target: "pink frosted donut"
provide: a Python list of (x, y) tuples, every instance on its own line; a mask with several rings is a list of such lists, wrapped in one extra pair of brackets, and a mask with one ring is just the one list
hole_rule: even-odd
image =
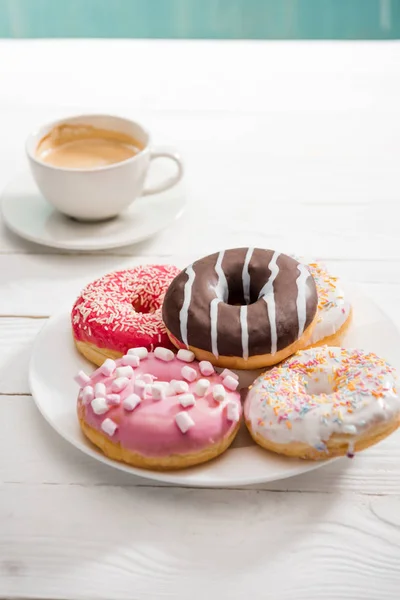
[(97, 365), (101, 365), (106, 358), (119, 358), (131, 347), (144, 347), (151, 351), (158, 346), (171, 347), (161, 316), (161, 308), (164, 296), (169, 285), (180, 271), (177, 267), (169, 265), (146, 265), (110, 273), (87, 285), (73, 306), (71, 318), (75, 343), (79, 351), (89, 360)]
[(78, 398), (78, 414), (81, 427), (85, 435), (110, 458), (144, 468), (161, 469), (178, 469), (208, 461), (222, 453), (232, 442), (237, 432), (242, 411), (237, 376), (229, 371), (217, 374), (211, 364), (206, 361), (198, 363), (190, 350), (180, 350), (176, 356), (170, 349), (159, 347), (151, 354), (144, 348), (131, 349), (125, 356), (115, 361), (109, 358), (90, 377), (81, 371), (75, 379), (80, 386)]

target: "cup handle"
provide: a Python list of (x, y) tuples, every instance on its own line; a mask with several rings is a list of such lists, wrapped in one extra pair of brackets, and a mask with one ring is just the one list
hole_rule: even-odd
[(182, 178), (184, 169), (182, 161), (178, 153), (174, 152), (173, 150), (163, 149), (158, 149), (156, 150), (151, 150), (150, 157), (150, 161), (160, 158), (168, 158), (175, 162), (177, 166), (177, 172), (172, 176), (167, 179), (163, 182), (159, 184), (152, 187), (144, 188), (142, 194), (143, 196), (148, 195), (159, 193), (168, 189), (172, 187), (178, 183)]

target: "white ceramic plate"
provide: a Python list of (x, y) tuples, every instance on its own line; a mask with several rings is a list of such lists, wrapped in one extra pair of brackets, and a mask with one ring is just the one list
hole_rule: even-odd
[[(162, 193), (139, 198), (129, 208), (114, 219), (99, 223), (82, 223), (69, 218), (56, 211), (43, 197), (38, 190), (30, 173), (26, 172), (16, 177), (3, 191), (1, 199), (1, 207), (4, 221), (10, 230), (29, 241), (54, 248), (73, 251), (91, 251), (110, 249), (140, 242), (156, 234), (181, 216), (186, 202), (184, 190), (182, 183)], [(163, 167), (155, 163), (152, 167), (150, 182), (159, 178)]]
[[(302, 461), (279, 456), (261, 449), (253, 443), (244, 426), (238, 435), (232, 447), (217, 459), (199, 466), (176, 472), (161, 472), (139, 469), (110, 460), (97, 450), (82, 434), (76, 416), (76, 401), (78, 389), (72, 377), (82, 368), (88, 372), (94, 368), (75, 350), (72, 338), (69, 314), (64, 313), (50, 319), (39, 334), (34, 349), (29, 372), (31, 390), (36, 403), (43, 416), (56, 431), (74, 446), (94, 458), (117, 469), (147, 478), (175, 484), (200, 487), (215, 487), (238, 486), (278, 480), (307, 472), (322, 466), (328, 462)], [(354, 320), (344, 345), (348, 347), (356, 347), (376, 352), (396, 366), (400, 367), (400, 335), (391, 321), (375, 304), (358, 293), (353, 291), (354, 302)], [(247, 385), (254, 377), (254, 373), (247, 372), (242, 375), (241, 382)]]

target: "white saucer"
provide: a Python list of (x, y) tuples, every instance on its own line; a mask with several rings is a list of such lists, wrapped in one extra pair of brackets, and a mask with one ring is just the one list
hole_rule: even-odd
[[(219, 458), (199, 466), (176, 472), (161, 472), (138, 469), (109, 459), (94, 447), (81, 433), (76, 414), (77, 387), (72, 377), (82, 368), (88, 372), (94, 369), (76, 350), (72, 339), (69, 313), (64, 313), (50, 319), (39, 334), (35, 344), (29, 371), (30, 387), (37, 406), (48, 423), (66, 440), (81, 451), (101, 462), (125, 472), (155, 480), (182, 485), (201, 487), (216, 487), (239, 486), (277, 480), (301, 474), (326, 465), (329, 461), (320, 462), (296, 460), (274, 454), (256, 446), (243, 426), (232, 446)], [(371, 301), (361, 295), (354, 294), (354, 319), (343, 346), (360, 348), (373, 351), (390, 361), (396, 367), (400, 368), (400, 334), (387, 316)], [(252, 372), (245, 372), (246, 386), (254, 377), (248, 377)]]
[(179, 185), (165, 192), (137, 199), (129, 209), (114, 219), (99, 223), (81, 223), (67, 217), (55, 210), (43, 197), (38, 190), (30, 173), (26, 172), (16, 177), (4, 190), (1, 197), (1, 207), (4, 221), (11, 231), (28, 240), (42, 245), (65, 250), (78, 251), (92, 251), (119, 247), (140, 242), (156, 234), (181, 216), (186, 202), (183, 186)]

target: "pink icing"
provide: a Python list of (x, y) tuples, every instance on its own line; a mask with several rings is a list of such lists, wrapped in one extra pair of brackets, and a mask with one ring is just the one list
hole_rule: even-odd
[[(190, 363), (191, 368), (196, 369), (197, 379), (188, 383), (189, 389), (187, 393), (194, 394), (196, 405), (185, 407), (179, 403), (179, 395), (168, 396), (161, 400), (153, 400), (150, 395), (146, 395), (131, 413), (123, 407), (123, 400), (134, 393), (134, 384), (138, 377), (150, 374), (156, 377), (156, 381), (169, 382), (173, 379), (182, 380), (181, 372), (184, 363), (176, 358), (168, 362), (157, 359), (151, 352), (147, 359), (141, 360), (127, 386), (120, 393), (120, 404), (109, 408), (106, 414), (98, 415), (94, 413), (90, 403), (84, 404), (82, 397), (82, 388), (79, 394), (78, 401), (84, 410), (84, 418), (89, 426), (107, 435), (101, 428), (102, 422), (107, 418), (115, 422), (118, 426), (113, 436), (107, 436), (116, 444), (120, 443), (123, 447), (146, 456), (160, 456), (196, 453), (228, 436), (235, 429), (237, 422), (228, 419), (228, 404), (237, 403), (240, 418), (242, 411), (239, 392), (226, 389), (226, 396), (222, 402), (214, 401), (212, 390), (216, 384), (222, 384), (223, 379), (217, 372), (208, 377), (201, 375), (197, 361)], [(89, 385), (93, 386), (101, 381), (106, 387), (106, 394), (112, 394), (112, 385), (115, 380), (115, 373), (110, 376), (104, 376), (97, 370), (92, 376)], [(181, 411), (187, 411), (195, 424), (185, 434), (180, 430), (174, 418)], [(210, 380), (210, 386), (205, 396), (201, 397), (195, 394), (196, 383), (200, 378)], [(116, 361), (118, 367), (122, 364), (122, 359)]]
[(126, 353), (129, 348), (142, 346), (152, 350), (158, 346), (172, 347), (161, 317), (161, 309), (164, 296), (171, 282), (180, 272), (179, 268), (169, 265), (146, 265), (108, 274), (86, 286), (73, 306), (71, 318), (75, 340), (90, 342), (99, 347)]

